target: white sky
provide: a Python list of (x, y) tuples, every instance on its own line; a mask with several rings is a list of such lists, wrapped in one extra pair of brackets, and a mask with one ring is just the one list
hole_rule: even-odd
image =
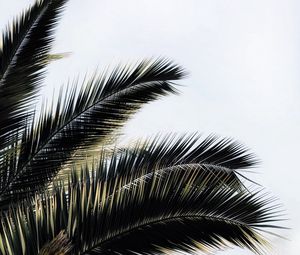
[[(212, 133), (236, 138), (251, 148), (263, 162), (256, 175), (251, 176), (275, 196), (279, 198), (287, 212), (289, 220), (286, 225), (293, 228), (283, 233), (290, 241), (274, 238), (275, 250), (273, 254), (299, 254), (300, 246), (300, 196), (295, 193), (300, 182), (299, 164), (300, 154), (299, 146), (300, 138), (299, 130), (300, 124), (300, 78), (299, 74), (300, 60), (300, 0), (253, 0), (249, 1), (231, 0), (183, 0), (179, 1), (173, 0), (101, 0), (70, 0), (58, 30), (54, 52), (73, 52), (72, 57), (51, 64), (44, 95), (51, 95), (53, 87), (57, 88), (69, 78), (95, 70), (97, 66), (101, 69), (113, 63), (130, 61), (153, 56), (168, 56), (185, 67), (190, 73), (190, 77), (182, 82), (182, 96), (171, 96), (147, 106), (128, 125), (125, 130), (128, 137), (135, 138), (154, 134), (160, 131), (192, 132), (197, 131), (207, 134)], [(9, 20), (33, 0), (0, 0), (0, 29), (4, 27)], [(249, 252), (236, 249), (219, 254), (250, 254)]]

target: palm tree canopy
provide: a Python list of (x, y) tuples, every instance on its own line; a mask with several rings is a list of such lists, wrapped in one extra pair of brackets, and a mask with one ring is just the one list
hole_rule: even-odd
[(231, 139), (222, 139), (213, 135), (203, 138), (196, 133), (182, 136), (172, 134), (137, 141), (133, 146), (108, 146), (119, 130), (143, 105), (167, 95), (178, 93), (175, 82), (186, 76), (186, 70), (166, 58), (144, 60), (132, 65), (118, 66), (110, 72), (97, 73), (80, 83), (77, 79), (50, 105), (46, 106), (37, 114), (34, 109), (39, 89), (43, 84), (46, 68), (49, 62), (55, 27), (68, 0), (40, 0), (25, 11), (4, 31), (0, 51), (0, 249), (0, 254), (149, 254), (166, 253), (177, 250), (189, 253), (203, 252), (207, 253), (233, 245), (247, 248), (257, 254), (265, 253), (269, 244), (262, 233), (270, 228), (277, 228), (276, 221), (280, 220), (279, 210), (273, 199), (260, 190), (248, 187), (248, 178), (244, 176), (242, 171), (254, 167), (259, 161), (246, 147)]

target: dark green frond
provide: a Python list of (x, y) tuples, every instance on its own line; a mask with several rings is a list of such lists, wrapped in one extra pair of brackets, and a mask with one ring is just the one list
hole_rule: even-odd
[(116, 149), (108, 168), (102, 174), (104, 179), (109, 179), (121, 175), (132, 175), (138, 177), (145, 171), (148, 173), (155, 171), (165, 170), (170, 171), (181, 168), (196, 168), (222, 175), (227, 179), (228, 183), (234, 184), (236, 188), (241, 188), (242, 184), (237, 176), (239, 170), (252, 168), (258, 162), (253, 154), (249, 152), (247, 148), (231, 139), (221, 139), (216, 136), (210, 136), (202, 140), (198, 134), (180, 136), (171, 134), (164, 137), (157, 137), (153, 139), (149, 139), (144, 142), (138, 141), (135, 146), (127, 147), (129, 148), (120, 149), (120, 153), (117, 153), (119, 149)]
[(142, 61), (132, 68), (128, 66), (116, 68), (111, 74), (107, 75), (94, 76), (82, 86), (78, 93), (76, 89), (76, 83), (68, 93), (61, 96), (53, 110), (42, 114), (36, 125), (24, 135), (20, 150), (20, 154), (17, 167), (9, 172), (10, 177), (2, 188), (0, 195), (4, 201), (23, 196), (44, 186), (60, 169), (62, 165), (72, 158), (77, 150), (88, 150), (92, 146), (104, 140), (109, 135), (124, 124), (134, 113), (147, 103), (175, 91), (171, 80), (178, 80), (184, 76), (184, 71), (178, 66), (165, 59)]
[(220, 185), (215, 175), (192, 170), (181, 173), (177, 171), (154, 174), (143, 181), (127, 186), (125, 185), (134, 181), (130, 175), (126, 178), (120, 176), (107, 181), (101, 179), (95, 170), (82, 177), (80, 181), (70, 183), (66, 189), (63, 184), (55, 187), (52, 196), (36, 197), (33, 201), (34, 207), (26, 203), (8, 212), (2, 218), (2, 224), (3, 228), (0, 232), (2, 254), (9, 254), (9, 248), (15, 253), (23, 249), (29, 254), (38, 254), (38, 251), (52, 243), (62, 231), (66, 231), (69, 239), (63, 239), (66, 246), (60, 246), (61, 249), (73, 247), (70, 254), (148, 254), (177, 249), (191, 253), (197, 250), (213, 250), (230, 245), (235, 245), (247, 248), (258, 254), (262, 254), (267, 243), (260, 233), (262, 229), (276, 227), (271, 223), (278, 220), (275, 206), (270, 199), (260, 192), (250, 193), (246, 191), (237, 192), (233, 189)]
[[(242, 247), (246, 247), (258, 254), (262, 253), (264, 245), (267, 243), (259, 233), (260, 228), (275, 227), (270, 223), (276, 219), (275, 207), (270, 205), (272, 201), (264, 198), (264, 194), (256, 193), (250, 193), (229, 188), (234, 185), (220, 185), (219, 177), (214, 174), (191, 168), (184, 171), (170, 171), (157, 172), (141, 180), (133, 179), (132, 175), (116, 177), (106, 181), (98, 182), (92, 177), (93, 190), (84, 190), (85, 198), (81, 198), (79, 189), (71, 199), (74, 203), (85, 200), (87, 204), (91, 202), (91, 196), (95, 195), (100, 203), (98, 208), (92, 205), (79, 213), (75, 211), (72, 214), (74, 218), (70, 226), (74, 226), (80, 217), (86, 217), (83, 223), (78, 225), (79, 231), (70, 228), (69, 232), (74, 231), (72, 236), (78, 236), (75, 242), (78, 243), (84, 239), (89, 241), (81, 243), (81, 247), (93, 247), (78, 250), (78, 254), (150, 254), (161, 252), (166, 249), (172, 250), (177, 249), (190, 253), (198, 249), (207, 250), (220, 248), (232, 244)], [(71, 184), (80, 183), (78, 189), (84, 188), (85, 183), (72, 180)], [(96, 227), (91, 230), (89, 223)], [(100, 214), (95, 217), (95, 211)], [(87, 178), (82, 176), (81, 180)], [(99, 219), (101, 225), (97, 224)], [(69, 189), (71, 194), (73, 189)]]
[[(221, 139), (215, 136), (210, 136), (203, 139), (195, 133), (191, 135), (184, 135), (180, 136), (173, 134), (165, 136), (158, 136), (153, 139), (148, 139), (145, 141), (138, 141), (132, 146), (120, 148), (118, 146), (112, 151), (103, 151), (99, 153), (101, 157), (98, 163), (97, 174), (103, 180), (110, 180), (117, 177), (127, 178), (129, 176), (134, 179), (134, 183), (147, 179), (154, 174), (158, 174), (175, 171), (182, 174), (186, 171), (200, 171), (205, 174), (214, 174), (219, 181), (221, 185), (228, 185), (237, 190), (244, 190), (243, 177), (239, 178), (239, 171), (248, 168), (254, 167), (258, 161), (252, 153), (248, 152), (247, 148), (232, 139)], [(96, 164), (94, 160), (89, 164)], [(73, 181), (77, 182), (76, 177)], [(84, 172), (82, 169), (78, 172)]]
[(30, 8), (22, 13), (12, 24), (7, 27), (2, 36), (2, 40), (0, 50), (0, 177), (0, 193), (12, 176), (12, 174), (16, 168), (19, 155), (20, 145), (20, 138), (22, 137), (24, 130), (31, 122), (33, 118), (33, 109), (34, 105), (32, 101), (35, 97), (44, 77), (45, 69), (49, 52), (54, 39), (53, 35), (54, 29), (57, 23), (66, 0), (46, 0), (42, 1), (38, 1)]

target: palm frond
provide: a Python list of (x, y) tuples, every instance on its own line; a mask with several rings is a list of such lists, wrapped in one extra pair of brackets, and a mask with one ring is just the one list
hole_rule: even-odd
[(32, 100), (36, 97), (38, 90), (41, 85), (43, 80), (48, 57), (52, 42), (54, 40), (53, 33), (63, 7), (67, 1), (65, 0), (45, 0), (43, 1), (38, 1), (30, 8), (25, 11), (10, 25), (8, 25), (2, 36), (2, 40), (0, 45), (0, 177), (0, 188), (4, 185), (11, 176), (12, 171), (17, 167), (17, 159), (19, 155), (20, 144), (19, 141), (27, 125), (29, 125), (33, 117), (33, 104)]
[[(214, 135), (203, 138), (195, 133), (190, 135), (181, 135), (171, 134), (163, 136), (158, 136), (144, 140), (139, 140), (132, 145), (125, 147), (116, 146), (114, 149), (110, 150), (105, 147), (100, 151), (96, 152), (91, 160), (86, 159), (84, 168), (74, 165), (61, 172), (58, 176), (58, 180), (67, 178), (72, 168), (80, 175), (85, 174), (88, 168), (97, 169), (97, 176), (103, 180), (109, 180), (118, 177), (134, 179), (133, 183), (127, 183), (124, 188), (150, 178), (154, 174), (160, 174), (175, 171), (182, 174), (186, 171), (200, 171), (205, 174), (214, 174), (220, 185), (227, 185), (239, 191), (246, 188), (244, 181), (249, 179), (239, 172), (245, 169), (253, 168), (258, 162), (254, 154), (250, 153), (246, 147), (239, 143), (231, 139), (221, 139)], [(81, 181), (73, 174), (72, 184)], [(216, 184), (216, 179), (213, 183)]]
[(78, 84), (76, 82), (69, 93), (62, 95), (53, 109), (41, 115), (37, 124), (30, 129), (23, 137), (17, 166), (7, 173), (8, 177), (2, 186), (0, 196), (3, 201), (25, 196), (30, 193), (45, 185), (60, 170), (61, 166), (70, 160), (76, 150), (87, 150), (92, 146), (102, 141), (109, 135), (124, 124), (131, 116), (145, 104), (167, 94), (176, 92), (171, 80), (177, 80), (183, 77), (185, 73), (180, 67), (165, 59), (142, 61), (132, 68), (128, 66), (117, 68), (107, 75), (94, 76), (89, 80), (77, 91)]
[(0, 152), (12, 144), (18, 131), (24, 127), (32, 117), (32, 101), (35, 97), (44, 77), (47, 60), (52, 43), (54, 39), (53, 34), (54, 30), (64, 6), (68, 0), (44, 0), (42, 1), (36, 1), (36, 3), (25, 11), (9, 25), (2, 35), (2, 41), (0, 44)]
[[(248, 193), (247, 191), (237, 192), (227, 186), (220, 186), (214, 174), (209, 175), (200, 171), (185, 171), (183, 175), (175, 171), (152, 175), (151, 178), (120, 190), (129, 180), (120, 176), (107, 180), (103, 180), (95, 173), (90, 175), (87, 170), (86, 176), (76, 183), (69, 182), (67, 189), (63, 184), (56, 186), (52, 194), (36, 197), (32, 202), (20, 204), (17, 210), (8, 211), (1, 219), (2, 225), (0, 232), (1, 250), (2, 254), (16, 254), (20, 253), (36, 254), (50, 246), (54, 249), (71, 249), (70, 254), (143, 254), (162, 253), (167, 250), (171, 251), (178, 250), (192, 253), (198, 250), (209, 251), (234, 245), (247, 248), (258, 254), (263, 254), (268, 243), (259, 231), (273, 226), (272, 222), (278, 220), (276, 205), (261, 192)], [(58, 238), (60, 235), (63, 241), (58, 247), (53, 246)], [(213, 180), (217, 181), (215, 186)]]
[(108, 168), (101, 174), (104, 179), (109, 179), (121, 175), (121, 176), (130, 174), (134, 176), (139, 177), (142, 172), (150, 173), (154, 171), (166, 170), (171, 171), (180, 168), (198, 168), (204, 171), (214, 172), (216, 174), (221, 174), (226, 177), (228, 183), (235, 184), (235, 188), (241, 188), (242, 184), (237, 175), (239, 170), (248, 169), (254, 167), (258, 162), (254, 154), (250, 153), (246, 147), (239, 143), (228, 138), (221, 139), (214, 135), (209, 136), (203, 139), (197, 133), (190, 135), (185, 135), (179, 136), (175, 134), (171, 134), (164, 136), (157, 136), (153, 139), (148, 139), (144, 142), (140, 140), (135, 145), (120, 149), (116, 148)]

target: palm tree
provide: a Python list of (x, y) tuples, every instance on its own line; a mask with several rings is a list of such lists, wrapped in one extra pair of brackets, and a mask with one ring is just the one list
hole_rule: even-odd
[(184, 77), (186, 73), (181, 67), (166, 59), (145, 60), (133, 65), (119, 66), (109, 73), (96, 74), (81, 84), (76, 80), (50, 107), (45, 106), (38, 114), (34, 109), (39, 90), (44, 80), (46, 67), (51, 59), (50, 52), (54, 29), (68, 0), (41, 0), (25, 11), (4, 31), (0, 51), (0, 206), (1, 210), (0, 247), (1, 254), (151, 254), (181, 251), (188, 253), (202, 252), (207, 253), (233, 245), (247, 248), (258, 254), (264, 253), (268, 243), (261, 232), (270, 227), (278, 227), (271, 222), (278, 220), (277, 208), (272, 199), (257, 189), (247, 187), (247, 178), (242, 175), (241, 170), (251, 168), (257, 164), (256, 158), (242, 145), (230, 139), (222, 139), (215, 136), (204, 138), (196, 134), (159, 136), (138, 141), (126, 147), (113, 144), (118, 131), (129, 118), (145, 104), (168, 94), (177, 93), (175, 81)]

